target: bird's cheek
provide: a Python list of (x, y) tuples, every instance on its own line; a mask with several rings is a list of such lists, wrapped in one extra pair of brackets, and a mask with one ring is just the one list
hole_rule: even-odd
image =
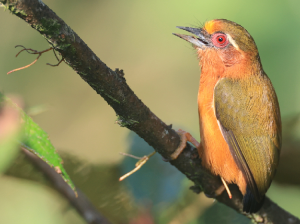
[(240, 52), (235, 50), (229, 49), (225, 49), (223, 50), (218, 52), (221, 59), (226, 67), (230, 67), (240, 62), (241, 60), (241, 56), (242, 56)]

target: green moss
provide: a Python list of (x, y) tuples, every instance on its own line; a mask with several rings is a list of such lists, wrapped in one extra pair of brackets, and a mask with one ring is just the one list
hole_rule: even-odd
[(189, 163), (192, 168), (194, 168), (195, 167), (193, 161), (190, 160)]
[[(89, 73), (80, 72), (79, 74), (83, 76), (87, 76), (88, 74)], [(97, 87), (97, 85), (91, 84), (89, 85), (92, 86)]]
[(113, 97), (106, 93), (104, 93), (104, 94), (115, 102), (117, 102), (119, 104), (121, 103), (117, 100), (113, 98)]
[(252, 223), (261, 223), (265, 220), (262, 219), (264, 218), (257, 214), (252, 214), (252, 215), (251, 219)]
[(39, 27), (38, 31), (39, 31), (47, 35), (59, 35), (60, 33), (61, 24), (56, 20), (54, 19), (47, 19), (43, 18), (39, 21), (41, 21), (41, 25)]
[(198, 187), (202, 190), (201, 191), (205, 192), (204, 191), (204, 189), (200, 183), (198, 183), (197, 186)]
[[(57, 47), (58, 49), (65, 50), (72, 45), (70, 44), (59, 44)], [(68, 48), (68, 50), (69, 50), (69, 49)]]
[(139, 122), (132, 119), (127, 119), (119, 115), (117, 117), (116, 123), (120, 125), (122, 127), (128, 127), (134, 124), (140, 123)]
[(75, 47), (72, 46), (68, 49), (70, 53), (74, 55), (75, 53), (76, 55), (76, 51)]
[(20, 10), (13, 5), (5, 4), (7, 5), (3, 4), (4, 10), (8, 9), (9, 11), (10, 9), (10, 12), (16, 15), (21, 17), (22, 15), (23, 17), (26, 16), (28, 15), (24, 12), (26, 11)]

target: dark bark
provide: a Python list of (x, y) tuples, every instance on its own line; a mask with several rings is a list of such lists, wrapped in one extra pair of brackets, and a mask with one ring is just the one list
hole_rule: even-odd
[[(45, 37), (52, 47), (61, 54), (67, 64), (75, 70), (98, 94), (102, 96), (115, 111), (118, 117), (118, 122), (120, 126), (126, 127), (135, 132), (167, 160), (171, 154), (178, 146), (180, 139), (176, 132), (162, 121), (154, 114), (150, 110), (134, 93), (127, 84), (123, 73), (118, 70), (113, 70), (106, 66), (68, 25), (43, 3), (37, 0), (16, 0), (6, 1), (2, 0), (1, 2), (14, 14), (24, 20)], [(188, 145), (184, 152), (176, 160), (169, 162), (173, 165), (195, 183), (194, 191), (198, 193), (202, 190), (208, 195), (213, 195), (214, 191), (221, 186), (221, 182), (219, 178), (209, 173), (203, 169), (196, 149)], [(296, 218), (273, 203), (270, 199), (266, 198), (266, 200), (261, 211), (254, 215), (248, 217), (256, 220), (255, 223), (300, 223), (300, 220)], [(239, 212), (242, 212), (242, 196), (237, 188), (233, 185), (232, 190), (233, 198), (231, 201), (225, 192), (216, 199)]]

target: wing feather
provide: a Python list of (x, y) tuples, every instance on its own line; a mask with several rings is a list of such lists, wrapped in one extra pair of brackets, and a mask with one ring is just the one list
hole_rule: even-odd
[(247, 184), (257, 200), (261, 199), (269, 187), (273, 178), (278, 162), (279, 156), (279, 152), (281, 145), (281, 125), (279, 108), (276, 95), (270, 81), (266, 75), (261, 76), (253, 76), (241, 81), (225, 78), (221, 79), (214, 88), (214, 103), (215, 113), (223, 136), (228, 145), (236, 163), (243, 173)]

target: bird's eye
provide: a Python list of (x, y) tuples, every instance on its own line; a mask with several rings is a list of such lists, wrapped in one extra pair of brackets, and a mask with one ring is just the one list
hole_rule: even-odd
[(219, 44), (223, 44), (226, 40), (223, 36), (219, 36), (218, 35), (217, 40)]
[(212, 41), (214, 45), (215, 46), (219, 48), (223, 48), (227, 46), (229, 42), (226, 35), (222, 33), (217, 33), (212, 36)]

